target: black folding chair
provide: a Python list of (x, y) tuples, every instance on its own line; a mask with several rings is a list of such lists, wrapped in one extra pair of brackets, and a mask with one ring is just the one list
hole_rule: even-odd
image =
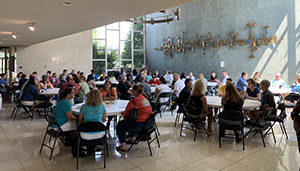
[(294, 108), (296, 104), (295, 105), (295, 101), (299, 100), (300, 98), (299, 94), (291, 93), (285, 97), (285, 101), (289, 101), (289, 103), (285, 103), (287, 109), (288, 108)]
[(18, 92), (13, 93), (12, 99), (13, 101), (14, 108), (10, 118), (13, 118), (13, 122), (15, 119), (17, 114), (20, 110), (22, 107), (26, 112), (31, 118), (31, 122), (33, 118), (33, 117), (29, 112), (29, 111), (26, 106), (24, 106), (21, 102), (19, 98), (20, 94), (20, 91)]
[[(241, 111), (231, 110), (223, 110), (219, 115), (219, 146), (221, 149), (221, 131), (228, 130), (236, 131), (240, 131), (243, 143), (243, 150), (245, 149), (244, 146), (244, 116), (242, 112)], [(224, 134), (224, 139), (225, 138), (233, 138), (231, 137), (226, 137), (225, 135), (232, 135), (230, 134)], [(235, 135), (234, 133), (233, 135)]]
[[(65, 137), (75, 133), (74, 131), (66, 131), (64, 132), (52, 116), (48, 115), (44, 115), (45, 118), (48, 123), (41, 147), (39, 154), (40, 153), (41, 153), (44, 146), (45, 146), (51, 150), (51, 153), (49, 159), (50, 161), (53, 154), (53, 150), (54, 151), (57, 139), (58, 138), (62, 141), (64, 145), (67, 145), (65, 140), (62, 139), (62, 137)], [(49, 145), (44, 143), (47, 135), (50, 136), (49, 141)], [(54, 137), (54, 142), (52, 147), (50, 144), (52, 136), (53, 137)], [(57, 128), (57, 130), (55, 130), (51, 127), (53, 126), (56, 126)]]
[(191, 127), (192, 128), (185, 127), (185, 128), (193, 131), (194, 133), (194, 142), (196, 139), (196, 135), (198, 130), (198, 126), (196, 126), (200, 123), (204, 129), (208, 137), (209, 137), (208, 131), (207, 130), (205, 126), (206, 116), (201, 116), (194, 107), (188, 104), (183, 104), (182, 107), (183, 112), (184, 116), (183, 116), (181, 128), (180, 133), (180, 137), (182, 134), (183, 122), (188, 122)]
[(182, 106), (181, 108), (180, 105), (177, 111), (175, 120), (174, 125), (174, 127), (176, 127), (176, 123), (179, 122), (180, 118), (180, 115), (183, 114)]
[[(162, 92), (164, 93), (160, 93), (157, 99), (156, 103), (156, 107), (159, 108), (164, 105), (163, 112), (164, 113), (166, 109), (167, 106), (170, 106), (170, 99), (171, 93), (169, 92)], [(159, 110), (158, 112), (160, 113), (160, 117), (162, 118), (162, 112)], [(160, 102), (160, 100), (164, 101), (166, 99), (168, 98), (168, 100), (164, 102)], [(173, 112), (171, 112), (171, 113), (173, 117)]]
[[(146, 139), (147, 141), (148, 146), (150, 153), (151, 157), (152, 155), (152, 153), (150, 145), (156, 139), (159, 149), (160, 147), (160, 146), (157, 133), (157, 127), (155, 123), (155, 121), (155, 117), (157, 113), (155, 113), (155, 112), (151, 114), (146, 121), (141, 131), (137, 132), (130, 132), (139, 135), (131, 145), (127, 151), (128, 153), (133, 146), (133, 145), (137, 145), (141, 140)], [(149, 141), (148, 136), (149, 138), (154, 131), (155, 133), (155, 137), (150, 140), (152, 141)], [(146, 124), (153, 122), (154, 122), (154, 123), (150, 128), (146, 128)]]
[[(44, 95), (34, 95), (34, 109), (38, 109), (37, 110), (37, 111), (40, 117), (41, 115), (41, 114), (39, 110), (40, 109), (44, 109), (44, 114), (48, 114), (49, 110), (52, 112), (51, 110), (53, 109), (51, 108), (53, 104), (51, 103), (50, 102), (48, 97)], [(34, 112), (35, 110), (33, 110), (32, 119), (34, 115)]]
[(268, 108), (263, 111), (262, 111), (257, 119), (251, 119), (247, 121), (246, 120), (246, 124), (251, 126), (250, 130), (248, 131), (244, 137), (245, 138), (251, 132), (253, 128), (258, 128), (258, 129), (253, 136), (254, 136), (259, 132), (260, 132), (264, 147), (265, 147), (264, 137), (262, 132), (264, 131), (262, 130), (268, 129), (270, 126), (271, 128), (274, 140), (275, 143), (276, 141), (273, 129), (270, 122), (265, 120), (264, 119), (268, 118), (271, 113), (273, 109), (274, 108)]
[(271, 122), (273, 122), (273, 123), (266, 132), (264, 136), (266, 136), (270, 130), (276, 123), (277, 122), (278, 122), (280, 127), (283, 134), (285, 134), (287, 139), (288, 139), (288, 137), (284, 123), (284, 119), (285, 119), (287, 115), (286, 114), (286, 110), (285, 112), (286, 105), (284, 103), (280, 103), (277, 107), (278, 110), (280, 110), (280, 114), (278, 116), (274, 114), (270, 114), (268, 118), (264, 119)]
[[(78, 134), (77, 151), (77, 156), (76, 171), (78, 168), (78, 164), (80, 149), (81, 146), (92, 146), (94, 147), (99, 145), (103, 147), (99, 148), (96, 149), (98, 150), (105, 151), (103, 152), (105, 153), (100, 155), (104, 155), (104, 168), (106, 168), (106, 158), (108, 155), (108, 147), (106, 133), (106, 128), (104, 124), (99, 122), (83, 122), (85, 123), (81, 123), (78, 127)], [(88, 140), (82, 138), (80, 133), (83, 132), (100, 132), (103, 131), (105, 132), (105, 135), (102, 137), (98, 139)]]

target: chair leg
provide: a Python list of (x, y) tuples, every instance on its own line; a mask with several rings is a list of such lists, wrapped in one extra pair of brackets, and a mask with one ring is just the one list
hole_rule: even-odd
[(158, 136), (155, 130), (155, 134), (158, 146), (160, 149), (160, 144), (158, 138)]
[(209, 134), (204, 124), (205, 123), (201, 123), (201, 124), (205, 131), (208, 137), (209, 137)]
[(48, 128), (48, 126), (47, 129), (43, 139), (42, 145), (39, 153), (41, 153), (43, 148), (46, 137)]
[[(106, 168), (106, 158), (108, 154), (107, 147), (107, 142), (105, 138), (105, 142), (104, 147), (105, 147), (104, 152), (104, 168)], [(105, 134), (105, 136), (106, 136), (106, 135)]]
[(20, 108), (18, 106), (15, 112), (13, 117), (13, 121), (14, 121), (18, 112), (19, 109), (20, 111)]
[(182, 136), (182, 131), (183, 123), (183, 119), (182, 121), (180, 133), (180, 136)]
[(77, 147), (77, 157), (76, 170), (78, 170), (78, 165), (79, 155), (80, 143), (80, 139), (78, 136)]
[(198, 128), (196, 124), (195, 129), (196, 130), (193, 129), (195, 133), (194, 136), (194, 142), (196, 139), (197, 132)]
[(259, 128), (259, 132), (260, 132), (263, 143), (264, 147), (266, 147), (265, 144), (264, 139), (261, 128)]
[[(148, 138), (147, 139), (146, 137), (148, 146), (150, 153), (151, 157), (152, 155), (152, 153), (150, 145)], [(148, 134), (145, 135), (148, 137)]]
[(278, 124), (282, 124), (282, 127), (286, 136), (287, 140), (288, 138), (288, 137), (284, 123), (284, 122)]
[(242, 128), (241, 131), (241, 136), (243, 143), (243, 150), (245, 150), (244, 136), (244, 128)]
[[(273, 128), (273, 126), (274, 126), (276, 122), (273, 122), (273, 123), (268, 129), (264, 135), (265, 137), (267, 135), (271, 128)], [(280, 126), (281, 128), (281, 125)]]
[(276, 139), (274, 133), (273, 128), (271, 128), (273, 137), (274, 139), (275, 144), (276, 143)]
[(157, 130), (157, 134), (160, 135), (160, 133), (156, 123), (154, 123), (155, 129), (156, 132)]
[(55, 146), (57, 139), (57, 135), (56, 135), (53, 146), (51, 150), (51, 154), (50, 155), (49, 160), (51, 160)]
[(220, 131), (221, 133), (220, 124), (219, 126), (219, 138), (218, 136), (219, 140), (219, 148), (221, 148), (221, 140)]
[(15, 113), (16, 107), (14, 107), (13, 111), (10, 118), (12, 118), (14, 113)]

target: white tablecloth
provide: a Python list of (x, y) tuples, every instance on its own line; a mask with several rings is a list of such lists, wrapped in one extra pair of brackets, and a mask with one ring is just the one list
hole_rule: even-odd
[[(112, 101), (112, 103), (108, 104), (107, 105), (104, 101), (105, 109), (106, 107), (106, 112), (107, 116), (111, 116), (118, 115), (125, 111), (125, 109), (129, 101), (130, 100), (116, 100)], [(76, 112), (80, 112), (80, 109), (83, 104), (84, 103), (79, 103), (81, 104), (77, 104), (73, 106), (72, 107), (72, 111)]]
[(280, 89), (276, 87), (269, 87), (269, 89), (272, 93), (276, 94), (285, 93), (290, 93), (291, 92), (291, 88), (286, 89), (288, 88), (282, 88)]
[[(98, 85), (104, 85), (105, 81), (95, 81), (95, 84)], [(118, 84), (118, 82), (112, 82), (112, 84)]]
[(207, 82), (207, 86), (214, 87), (219, 84), (216, 82)]
[[(222, 108), (221, 101), (221, 97), (217, 96), (207, 96), (207, 105), (213, 107)], [(243, 109), (251, 109), (261, 106), (261, 102), (257, 100), (254, 100), (246, 99), (243, 106)]]
[(59, 88), (55, 88), (51, 89), (47, 89), (45, 92), (45, 90), (41, 90), (41, 94), (44, 95), (58, 95), (59, 93)]

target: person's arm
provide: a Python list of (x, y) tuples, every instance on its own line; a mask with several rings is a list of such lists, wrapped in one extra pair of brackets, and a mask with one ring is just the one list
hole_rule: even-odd
[(106, 122), (106, 114), (107, 116), (106, 111), (102, 116), (102, 121), (105, 122)]
[(117, 93), (115, 89), (113, 88), (110, 90), (111, 92), (110, 100), (117, 100)]
[(69, 120), (73, 120), (78, 121), (79, 120), (78, 117), (74, 116), (72, 112), (73, 111), (68, 111), (64, 113), (66, 114), (66, 115)]
[(261, 98), (261, 94), (259, 93), (257, 93), (257, 97), (253, 99), (255, 100), (259, 100), (260, 102)]
[(206, 113), (208, 111), (207, 106), (207, 100), (205, 96), (204, 96), (201, 98), (203, 107), (203, 112)]
[(154, 93), (154, 97), (156, 97), (157, 96), (159, 91), (158, 88), (156, 88)]
[(52, 86), (51, 82), (48, 82), (48, 87), (49, 89), (53, 89), (53, 84)]
[(83, 122), (83, 116), (80, 112), (79, 115), (79, 116), (78, 120), (80, 124)]

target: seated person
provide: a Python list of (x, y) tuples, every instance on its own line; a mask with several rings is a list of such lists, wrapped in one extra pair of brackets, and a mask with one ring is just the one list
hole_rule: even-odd
[[(152, 113), (152, 109), (150, 104), (148, 100), (142, 95), (143, 93), (143, 89), (144, 85), (143, 84), (133, 85), (132, 94), (134, 95), (134, 99), (131, 99), (127, 105), (125, 110), (123, 114), (125, 119), (132, 109), (132, 107), (134, 107), (138, 109), (138, 120), (134, 123), (130, 125), (129, 125), (122, 121), (118, 123), (117, 128), (116, 127), (118, 137), (121, 144), (120, 146), (116, 147), (116, 150), (126, 152), (126, 143), (129, 144), (133, 143), (135, 140), (135, 135), (130, 132), (136, 132), (140, 131), (143, 127), (145, 123), (145, 122)], [(147, 128), (151, 127), (154, 123), (155, 122), (151, 122), (146, 125), (146, 129)], [(130, 138), (127, 142), (126, 140), (126, 132), (130, 133), (128, 135)]]
[(25, 83), (26, 81), (27, 83), (28, 79), (26, 79), (26, 74), (22, 74), (22, 77), (19, 81), (19, 87), (18, 85), (17, 90), (20, 90), (21, 88)]
[(254, 100), (258, 100), (260, 101), (261, 99), (260, 90), (256, 87), (256, 83), (253, 78), (251, 78), (247, 80), (248, 85), (247, 88), (247, 89), (244, 94), (244, 98), (246, 98)]
[[(82, 105), (80, 110), (79, 117), (79, 123), (88, 122), (98, 122), (102, 123), (106, 121), (106, 110), (101, 98), (100, 94), (98, 90), (92, 90), (87, 97), (86, 103)], [(84, 139), (89, 140), (98, 139), (104, 136), (105, 134), (104, 130), (100, 132), (91, 132), (93, 133), (85, 132), (81, 132), (80, 136)]]
[[(226, 85), (225, 93), (222, 98), (222, 103), (224, 111), (229, 110), (241, 111), (242, 113), (242, 107), (244, 103), (244, 100), (232, 83), (230, 83)], [(239, 133), (236, 131), (234, 131), (236, 138), (236, 142), (241, 142), (241, 138), (239, 137)], [(225, 132), (225, 130), (220, 130), (221, 137), (222, 136), (224, 136)], [(231, 124), (226, 119), (224, 122), (226, 125), (226, 121), (228, 122), (227, 124)]]
[[(211, 124), (212, 126), (213, 117), (213, 113), (211, 108), (208, 109), (207, 106), (207, 99), (205, 95), (204, 96), (205, 90), (205, 86), (203, 81), (201, 80), (203, 79), (198, 79), (195, 83), (192, 90), (191, 95), (189, 102), (190, 105), (194, 106), (199, 114), (199, 115), (202, 115), (202, 117), (200, 116), (202, 119), (203, 115), (204, 117), (208, 117), (208, 120), (207, 131), (211, 133), (212, 131)], [(200, 126), (199, 124), (198, 127)]]
[(121, 93), (122, 97), (122, 99), (127, 100), (132, 97), (132, 92), (130, 91), (125, 83), (125, 81), (126, 81), (124, 76), (122, 76), (124, 75), (120, 76), (119, 80), (119, 84), (117, 86), (118, 91)]
[(78, 93), (78, 88), (79, 88), (77, 84), (75, 82), (74, 84), (73, 77), (72, 75), (68, 75), (67, 78), (67, 83), (61, 86), (59, 92), (63, 91), (67, 86), (67, 85), (71, 84), (75, 86), (76, 87), (75, 91), (77, 95)]
[(14, 79), (14, 83), (19, 83), (19, 81), (22, 77), (23, 73), (21, 72), (20, 71)]
[(128, 88), (132, 88), (135, 84), (134, 80), (133, 79), (131, 74), (127, 74), (126, 77), (126, 84)]
[(152, 86), (154, 86), (152, 85), (156, 86), (160, 84), (159, 82), (159, 79), (156, 78), (156, 75), (154, 75), (153, 74), (152, 79), (150, 79), (147, 83)]
[(185, 87), (180, 91), (179, 96), (177, 100), (177, 103), (181, 109), (182, 104), (189, 104), (190, 94), (191, 88), (193, 87), (193, 83), (191, 79), (189, 78), (188, 77), (185, 81)]
[(260, 88), (263, 92), (261, 101), (262, 105), (260, 108), (260, 110), (253, 110), (249, 112), (249, 115), (250, 119), (257, 119), (262, 111), (268, 108), (268, 107), (272, 107), (273, 109), (271, 113), (272, 114), (276, 114), (276, 107), (273, 94), (268, 90), (269, 86), (270, 86), (270, 82), (266, 79), (261, 81)]
[(276, 78), (271, 81), (271, 86), (274, 87), (281, 88), (281, 87), (285, 88), (286, 86), (286, 82), (282, 79), (281, 78), (281, 73), (277, 73), (275, 77)]
[(79, 96), (82, 100), (83, 98), (83, 96), (88, 94), (90, 91), (89, 85), (88, 85), (86, 81), (85, 83), (85, 76), (80, 76), (79, 81), (79, 86), (82, 88), (80, 88), (82, 93), (78, 93)]
[[(115, 88), (113, 88), (110, 81), (106, 81), (104, 84), (103, 88), (100, 89), (100, 94), (103, 100), (117, 100), (117, 93)], [(108, 130), (109, 129), (110, 123), (113, 118), (113, 116), (108, 116), (108, 121), (106, 126)]]
[[(56, 121), (63, 131), (70, 131), (75, 130), (77, 129), (76, 122), (77, 120), (78, 122), (78, 117), (74, 116), (72, 112), (71, 104), (69, 101), (75, 97), (75, 90), (72, 88), (67, 87), (62, 91), (61, 91), (59, 95), (59, 100), (55, 108), (53, 115), (53, 117)], [(53, 126), (51, 127), (56, 128), (56, 126)]]
[(52, 76), (52, 83), (55, 88), (58, 88), (59, 83), (60, 85), (60, 80), (56, 77), (56, 73), (53, 73)]
[(191, 71), (187, 77), (188, 78), (192, 79), (193, 84), (196, 80), (195, 77), (194, 77), (192, 72)]
[(226, 83), (225, 85), (221, 85), (220, 87), (217, 95), (221, 97), (225, 92), (226, 86), (227, 84), (232, 83), (232, 79), (231, 78), (227, 78)]
[(211, 74), (211, 75), (208, 81), (211, 82), (220, 82), (217, 78), (217, 76), (215, 72), (213, 71)]
[(153, 73), (149, 72), (148, 72), (146, 77), (145, 75), (146, 79), (147, 84), (152, 78), (151, 74), (152, 76), (152, 74)]
[[(157, 101), (160, 94), (166, 92), (170, 92), (170, 89), (166, 82), (165, 78), (163, 77), (162, 76), (159, 80), (159, 84), (158, 87), (157, 85), (154, 93), (154, 98), (152, 99), (156, 102)], [(162, 98), (158, 100), (160, 100), (160, 104), (161, 103), (168, 101), (168, 98)]]
[(246, 72), (242, 72), (241, 76), (238, 80), (236, 84), (236, 88), (239, 90), (240, 88), (241, 91), (245, 91), (246, 90), (247, 82), (246, 80), (248, 76), (248, 73)]
[(298, 75), (296, 76), (296, 80), (297, 84), (290, 90), (293, 92), (298, 92), (299, 94), (300, 88), (300, 83), (299, 85), (300, 81), (300, 75)]
[(151, 89), (150, 85), (145, 82), (145, 76), (143, 75), (141, 76), (140, 77), (140, 82), (139, 80), (138, 84), (143, 84), (144, 86), (143, 90), (146, 95), (150, 97)]
[(103, 72), (103, 74), (100, 78), (100, 81), (105, 81), (109, 80), (108, 76), (106, 76), (106, 72)]
[(38, 86), (38, 90), (45, 89), (53, 89), (53, 86), (49, 80), (49, 77), (45, 75), (44, 76), (43, 74), (42, 79), (39, 83)]
[(93, 79), (94, 79), (93, 75), (88, 75), (87, 80), (86, 81), (89, 86), (90, 89), (97, 89), (95, 82)]
[(29, 81), (28, 82), (25, 86), (22, 92), (21, 99), (21, 103), (25, 106), (30, 106), (32, 107), (30, 112), (33, 112), (34, 100), (34, 95), (40, 94), (40, 92), (36, 89), (35, 85), (37, 84), (37, 78), (35, 77), (30, 77)]
[(7, 77), (7, 75), (6, 74), (2, 74), (0, 80), (0, 93), (6, 93), (7, 91), (6, 86), (7, 88), (8, 84), (5, 80)]
[(48, 77), (51, 84), (53, 85), (53, 84), (52, 80), (53, 82), (53, 77), (51, 75), (52, 72), (50, 70), (46, 72), (46, 74)]

